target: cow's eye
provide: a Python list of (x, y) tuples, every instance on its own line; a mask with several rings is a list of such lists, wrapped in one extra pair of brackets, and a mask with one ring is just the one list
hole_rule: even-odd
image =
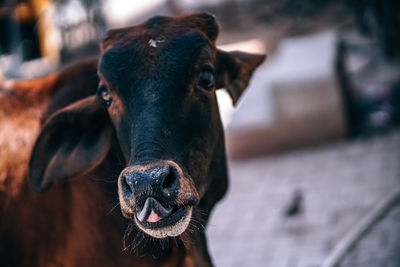
[(214, 86), (215, 81), (214, 76), (215, 78), (214, 72), (212, 69), (206, 68), (201, 71), (198, 77), (197, 84), (199, 86), (205, 89), (209, 90), (213, 88)]
[(110, 105), (113, 99), (109, 89), (105, 86), (103, 85), (98, 88), (98, 95), (106, 104), (108, 106)]

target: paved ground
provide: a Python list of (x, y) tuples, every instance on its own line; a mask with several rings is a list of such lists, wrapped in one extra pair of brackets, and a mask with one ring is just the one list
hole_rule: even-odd
[(365, 236), (347, 256), (341, 263), (340, 267), (400, 267), (400, 205), (398, 205)]
[[(340, 143), (305, 151), (296, 152), (270, 157), (230, 163), (231, 185), (227, 197), (215, 208), (208, 230), (208, 238), (209, 246), (215, 265), (221, 267), (245, 266), (250, 267), (264, 266), (281, 267), (309, 267), (318, 266), (343, 236), (375, 203), (400, 186), (400, 131), (396, 130), (381, 136)], [(342, 266), (350, 267), (400, 267), (400, 208), (397, 208), (373, 230), (367, 236), (346, 258)], [(293, 218), (288, 218), (283, 215), (285, 209), (297, 189), (303, 191), (303, 213)]]

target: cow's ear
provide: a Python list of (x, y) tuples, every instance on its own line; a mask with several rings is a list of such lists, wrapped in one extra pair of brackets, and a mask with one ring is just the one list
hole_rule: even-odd
[(75, 176), (86, 172), (97, 166), (105, 157), (111, 146), (113, 130), (107, 111), (103, 104), (96, 97), (92, 96), (79, 101), (59, 111), (49, 118), (38, 137), (33, 148), (29, 164), (29, 180), (34, 190), (38, 192), (42, 192), (49, 188), (52, 184)]
[(216, 88), (225, 88), (231, 96), (233, 104), (235, 105), (241, 95), (248, 85), (253, 72), (265, 59), (267, 55), (259, 54), (252, 54), (238, 51), (228, 52), (217, 49), (216, 58), (216, 71), (217, 73)]

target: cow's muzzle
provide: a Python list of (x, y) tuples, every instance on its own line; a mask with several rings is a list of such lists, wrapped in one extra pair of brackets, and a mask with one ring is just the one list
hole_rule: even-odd
[(119, 178), (118, 184), (119, 188), (119, 197), (123, 216), (133, 219), (139, 228), (151, 236), (158, 238), (163, 238), (169, 236), (176, 236), (185, 231), (190, 222), (193, 207), (198, 201), (197, 193), (190, 179), (185, 176), (181, 168), (175, 162), (169, 161), (164, 161), (143, 165), (137, 165), (128, 167), (123, 170)]

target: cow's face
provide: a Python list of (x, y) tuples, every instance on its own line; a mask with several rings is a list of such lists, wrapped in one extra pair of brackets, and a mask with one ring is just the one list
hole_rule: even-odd
[[(214, 45), (219, 30), (214, 17), (204, 12), (181, 17), (154, 17), (142, 25), (109, 31), (102, 44), (102, 54), (99, 61), (98, 72), (100, 82), (96, 98), (88, 98), (56, 114), (45, 126), (32, 154), (30, 178), (35, 188), (42, 192), (55, 180), (61, 180), (85, 171), (102, 161), (111, 144), (110, 137), (115, 135), (126, 160), (126, 166), (120, 174), (118, 180), (118, 194), (123, 215), (133, 220), (140, 229), (153, 237), (160, 238), (179, 235), (185, 231), (191, 220), (193, 211), (208, 189), (211, 179), (219, 179), (209, 174), (209, 167), (215, 153), (217, 143), (223, 138), (222, 129), (216, 98), (215, 88), (226, 87), (235, 102), (247, 85), (252, 72), (265, 58), (261, 55), (252, 55), (238, 52), (228, 53), (217, 50)], [(56, 126), (64, 130), (63, 136), (69, 135), (68, 146), (52, 139)], [(68, 123), (74, 123), (77, 130), (66, 129)], [(37, 167), (44, 161), (40, 157), (48, 158), (46, 166)], [(53, 148), (56, 142), (61, 148)]]

